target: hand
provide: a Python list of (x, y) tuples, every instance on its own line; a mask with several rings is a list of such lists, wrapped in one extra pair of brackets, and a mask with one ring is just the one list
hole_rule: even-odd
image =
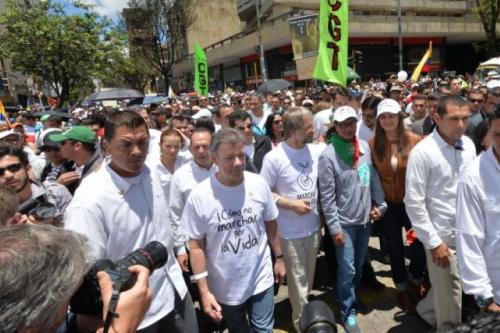
[(294, 200), (292, 208), (294, 212), (300, 215), (303, 215), (308, 213), (311, 211), (311, 207), (310, 200), (302, 199), (298, 199), (300, 200)]
[(283, 259), (281, 258), (277, 258), (274, 267), (275, 283), (283, 284), (285, 280), (286, 274), (286, 270)]
[(332, 236), (333, 241), (336, 246), (343, 246), (345, 243), (345, 239), (343, 231), (341, 231), (333, 235)]
[(369, 217), (370, 215), (370, 219), (372, 219), (374, 221), (378, 221), (382, 216), (382, 215), (378, 207), (374, 206), (370, 212)]
[(500, 311), (500, 306), (494, 302), (484, 308), (484, 311), (489, 312), (495, 313), (499, 313)]
[(213, 295), (213, 294), (208, 291), (204, 291), (206, 292), (200, 293), (200, 294), (203, 310), (214, 322), (219, 323), (222, 321), (223, 317), (222, 313), (222, 309), (218, 303)]
[(448, 246), (444, 243), (441, 243), (439, 246), (431, 250), (432, 258), (433, 262), (437, 265), (444, 268), (448, 267), (449, 263), (449, 259), (450, 253)]
[(185, 254), (178, 254), (176, 258), (180, 267), (183, 272), (189, 272), (189, 257), (187, 253), (183, 253)]
[[(152, 293), (149, 287), (149, 270), (145, 267), (136, 264), (135, 266), (129, 267), (129, 271), (137, 275), (137, 280), (132, 288), (121, 293), (115, 312), (119, 314), (118, 318), (114, 318), (110, 327), (110, 332), (131, 333), (136, 331), (143, 318), (150, 306), (152, 298)], [(107, 316), (108, 308), (113, 289), (111, 280), (108, 274), (104, 272), (98, 272), (97, 276), (103, 300), (103, 322)], [(102, 332), (103, 328), (97, 331)]]
[(71, 172), (64, 173), (59, 176), (57, 180), (58, 183), (65, 186), (74, 182), (80, 179), (80, 175), (79, 173), (75, 171), (71, 171)]

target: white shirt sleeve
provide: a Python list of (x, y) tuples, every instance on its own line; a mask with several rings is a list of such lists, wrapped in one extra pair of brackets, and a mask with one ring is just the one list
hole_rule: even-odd
[(460, 276), (463, 288), (465, 293), (486, 298), (493, 297), (493, 291), (486, 264), (483, 252), (483, 247), (485, 239), (486, 225), (483, 213), (483, 206), (479, 191), (472, 182), (468, 181), (468, 176), (460, 182), (458, 186), (457, 211), (457, 231), (456, 235), (457, 255), (460, 271)]
[(183, 195), (180, 189), (180, 183), (179, 185), (180, 178), (173, 175), (170, 187), (169, 214), (169, 219), (173, 235), (174, 242), (174, 246), (176, 255), (184, 254), (186, 250), (184, 245), (187, 240), (185, 236), (180, 227), (181, 219), (183, 211), (185, 204)]
[(406, 210), (417, 236), (427, 249), (433, 249), (437, 247), (443, 242), (439, 236), (430, 219), (426, 204), (426, 195), (430, 173), (430, 168), (425, 157), (421, 155), (420, 151), (414, 149), (410, 154), (407, 166), (406, 179), (406, 194), (404, 200)]
[(199, 211), (203, 211), (203, 207), (196, 207), (195, 198), (192, 193), (188, 198), (182, 215), (181, 224), (182, 228), (189, 238), (198, 240), (204, 238), (206, 234), (206, 228), (209, 223), (209, 221), (200, 217)]
[(271, 191), (269, 187), (267, 186), (262, 186), (262, 187), (265, 192), (264, 191), (265, 205), (265, 210), (263, 214), (263, 220), (266, 222), (275, 220), (278, 218), (279, 212)]
[(271, 190), (274, 190), (276, 183), (278, 177), (277, 176), (273, 161), (272, 160), (269, 155), (268, 153), (264, 158), (263, 164), (261, 169), (260, 174), (268, 185)]
[(97, 213), (87, 208), (80, 206), (70, 206), (66, 212), (64, 222), (64, 228), (84, 235), (89, 239), (91, 248), (94, 255), (97, 259), (106, 258), (107, 256), (106, 249), (108, 234), (107, 229), (104, 224), (104, 218)]

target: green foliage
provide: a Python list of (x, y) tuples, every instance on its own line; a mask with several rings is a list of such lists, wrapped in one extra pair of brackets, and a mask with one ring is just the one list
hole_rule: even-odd
[(497, 39), (496, 24), (497, 24), (500, 12), (500, 0), (476, 0), (475, 2), (476, 6), (471, 10), (474, 14), (478, 15), (481, 20), (487, 39), (483, 46), (485, 47), (487, 52), (490, 57), (496, 56), (497, 46)]
[(123, 52), (125, 44), (111, 28), (111, 21), (96, 14), (89, 6), (75, 2), (71, 4), (80, 9), (81, 14), (75, 15), (67, 15), (62, 5), (51, 0), (47, 0), (30, 7), (10, 1), (5, 11), (0, 16), (0, 24), (4, 27), (0, 35), (0, 55), (12, 59), (14, 69), (18, 70), (26, 74), (42, 78), (56, 94), (62, 104), (66, 102), (70, 96), (74, 98), (82, 98), (81, 92), (87, 91), (93, 79), (98, 77), (109, 68), (110, 60), (116, 52)]

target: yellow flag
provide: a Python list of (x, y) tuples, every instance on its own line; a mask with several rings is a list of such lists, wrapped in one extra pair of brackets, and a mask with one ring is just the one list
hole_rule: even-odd
[(423, 67), (430, 58), (432, 55), (432, 41), (429, 42), (429, 47), (428, 49), (421, 60), (418, 65), (415, 69), (413, 73), (411, 78), (412, 82), (417, 82), (421, 73)]
[(6, 122), (10, 129), (11, 125), (12, 126), (9, 120), (9, 118), (7, 114), (3, 105), (2, 101), (0, 99), (0, 114), (4, 117)]

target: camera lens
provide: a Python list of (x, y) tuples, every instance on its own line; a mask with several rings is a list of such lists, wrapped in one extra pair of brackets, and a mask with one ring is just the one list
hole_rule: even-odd
[(167, 250), (161, 243), (157, 241), (152, 241), (154, 242), (151, 242), (145, 246), (144, 251), (145, 252), (149, 254), (148, 258), (150, 262), (150, 269), (153, 270), (158, 268), (166, 264), (168, 258), (168, 254)]

